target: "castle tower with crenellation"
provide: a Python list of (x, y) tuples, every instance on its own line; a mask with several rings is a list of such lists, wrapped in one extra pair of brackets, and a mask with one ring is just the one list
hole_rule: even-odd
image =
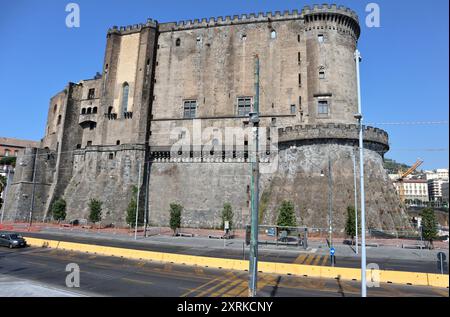
[[(258, 54), (260, 63), (260, 124), (267, 132), (267, 143), (277, 143), (263, 155), (264, 162), (276, 163), (276, 168), (261, 177), (261, 223), (272, 224), (276, 222), (278, 205), (284, 200), (294, 201), (298, 224), (324, 229), (328, 223), (328, 179), (322, 176), (331, 162), (331, 176), (333, 187), (333, 224), (340, 229), (344, 226), (347, 206), (353, 205), (354, 198), (352, 157), (358, 145), (356, 71), (354, 56), (361, 30), (356, 13), (345, 7), (333, 5), (318, 5), (300, 10), (223, 17), (173, 23), (161, 23), (151, 20), (144, 24), (110, 29), (107, 34), (103, 71), (94, 78), (70, 84), (60, 93), (51, 99), (45, 136), (36, 157), (36, 150), (29, 150), (22, 160), (35, 158), (42, 177), (34, 180), (17, 177), (7, 200), (7, 218), (12, 219), (26, 219), (30, 208), (30, 193), (33, 187), (39, 192), (39, 202), (34, 205), (33, 215), (37, 219), (49, 218), (50, 203), (60, 196), (66, 198), (68, 219), (85, 219), (89, 213), (87, 203), (92, 197), (104, 201), (104, 223), (124, 224), (133, 185), (141, 185), (142, 214), (147, 214), (152, 225), (168, 225), (169, 204), (176, 201), (184, 206), (183, 221), (185, 226), (210, 228), (220, 226), (223, 203), (231, 203), (237, 226), (243, 226), (249, 222), (250, 207), (249, 138), (235, 139), (231, 150), (223, 145), (227, 128), (249, 129), (248, 117), (254, 106), (254, 57)], [(389, 149), (388, 134), (377, 128), (364, 127), (368, 226), (375, 228), (393, 229), (407, 225), (405, 214), (383, 167), (383, 156)], [(16, 175), (29, 175), (35, 164), (24, 164)], [(174, 152), (174, 146), (183, 140), (189, 145)], [(209, 132), (198, 135), (198, 130)]]

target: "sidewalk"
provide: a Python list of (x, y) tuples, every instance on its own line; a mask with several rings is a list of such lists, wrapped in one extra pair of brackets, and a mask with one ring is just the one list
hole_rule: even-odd
[[(135, 241), (134, 232), (124, 229), (84, 229), (80, 227), (63, 227), (55, 225), (39, 224), (35, 226), (29, 232), (26, 224), (15, 224), (7, 228), (0, 228), (0, 230), (12, 230), (22, 232), (25, 236), (28, 231), (30, 236), (37, 233), (54, 235), (67, 238), (74, 237), (85, 239), (93, 239), (113, 241), (118, 244), (128, 245), (132, 249), (134, 244), (140, 248), (148, 247), (163, 252), (199, 254), (217, 254), (226, 251), (227, 255), (232, 253), (236, 257), (244, 257), (249, 250), (245, 243), (243, 230), (237, 231), (234, 239), (229, 240), (208, 238), (208, 235), (220, 236), (223, 231), (215, 230), (193, 229), (183, 229), (183, 233), (193, 233), (195, 237), (174, 237), (170, 228), (152, 228), (148, 231), (149, 237), (144, 238), (141, 231)], [(433, 262), (437, 260), (437, 253), (443, 251), (448, 256), (448, 243), (442, 242), (436, 242), (434, 250), (421, 249), (405, 249), (401, 248), (402, 243), (412, 245), (419, 242), (414, 240), (388, 239), (369, 239), (367, 243), (367, 258), (394, 260), (421, 261)], [(262, 255), (266, 254), (278, 258), (283, 257), (282, 262), (291, 262), (300, 254), (305, 254), (329, 255), (329, 248), (324, 238), (309, 238), (307, 250), (300, 246), (267, 244), (261, 243), (259, 249)], [(335, 238), (333, 242), (337, 256), (356, 260), (360, 257), (355, 252), (354, 246), (344, 244), (342, 238)], [(379, 247), (369, 246), (375, 244)], [(92, 243), (100, 243), (93, 240)]]

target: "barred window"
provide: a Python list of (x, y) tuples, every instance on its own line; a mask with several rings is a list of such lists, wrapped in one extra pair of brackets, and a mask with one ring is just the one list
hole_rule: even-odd
[(195, 100), (186, 100), (188, 101), (184, 101), (184, 118), (195, 118), (196, 116), (197, 101)]
[(250, 97), (242, 97), (238, 98), (238, 116), (246, 116), (251, 112), (251, 108), (252, 98)]

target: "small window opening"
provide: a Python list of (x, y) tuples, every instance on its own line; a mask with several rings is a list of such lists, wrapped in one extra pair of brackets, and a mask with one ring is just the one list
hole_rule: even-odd
[(120, 140), (117, 140), (116, 143), (116, 145), (120, 145)]
[(93, 114), (97, 114), (97, 109), (98, 111), (97, 107), (94, 107), (92, 111)]
[(181, 44), (181, 41), (178, 37), (176, 40), (176, 45), (178, 48)]
[(91, 88), (93, 89), (89, 89), (88, 94), (88, 99), (94, 99), (95, 97), (95, 88)]
[(323, 43), (324, 41), (324, 35), (323, 34), (319, 34), (318, 37), (318, 41), (319, 43)]
[(85, 115), (83, 114), (86, 114), (86, 108), (82, 108), (81, 113), (81, 114)]
[(274, 30), (272, 30), (270, 34), (271, 38), (272, 39), (276, 39), (277, 35), (277, 32)]
[(319, 79), (325, 79), (325, 72), (324, 71), (320, 71), (319, 74)]
[(298, 75), (298, 80), (299, 86), (300, 88), (302, 84), (302, 80), (300, 72)]
[(57, 109), (57, 105), (55, 104), (53, 108), (53, 113), (56, 113)]
[(319, 100), (318, 103), (318, 114), (321, 115), (328, 115), (329, 113), (329, 105), (327, 100)]
[(291, 114), (296, 114), (296, 106), (294, 103), (292, 106), (291, 104), (290, 110)]
[(109, 160), (113, 160), (114, 158), (114, 153), (109, 153)]
[(93, 109), (89, 107), (88, 109), (87, 107), (87, 114), (91, 114), (92, 110)]
[(242, 34), (241, 36), (241, 40), (244, 41), (246, 41), (247, 37), (247, 35), (246, 34)]
[(113, 108), (111, 105), (108, 109), (108, 114), (111, 114), (113, 110)]
[(87, 147), (92, 146), (92, 141), (87, 141)]
[(57, 124), (58, 126), (61, 122), (61, 117), (62, 119), (61, 115), (59, 115), (57, 120)]

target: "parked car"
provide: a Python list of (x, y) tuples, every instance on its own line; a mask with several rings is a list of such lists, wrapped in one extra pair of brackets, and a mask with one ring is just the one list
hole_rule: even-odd
[(20, 235), (16, 233), (1, 233), (0, 236), (0, 245), (9, 247), (10, 249), (18, 247), (24, 247), (28, 244), (26, 244), (26, 240)]

